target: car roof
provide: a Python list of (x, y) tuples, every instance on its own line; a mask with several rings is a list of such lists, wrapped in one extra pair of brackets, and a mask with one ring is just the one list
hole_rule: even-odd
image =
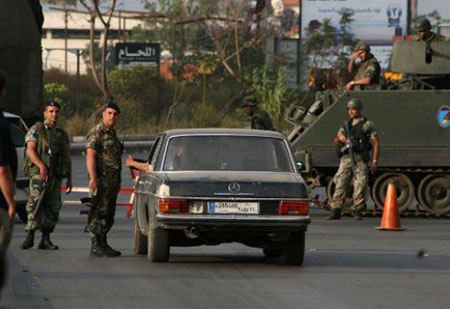
[(18, 118), (18, 119), (21, 117), (15, 114), (3, 111), (3, 114), (5, 118)]
[(168, 137), (172, 136), (183, 135), (234, 135), (253, 136), (264, 137), (281, 138), (285, 138), (284, 135), (276, 131), (263, 130), (245, 129), (221, 128), (196, 128), (194, 129), (178, 129), (168, 130), (164, 132)]

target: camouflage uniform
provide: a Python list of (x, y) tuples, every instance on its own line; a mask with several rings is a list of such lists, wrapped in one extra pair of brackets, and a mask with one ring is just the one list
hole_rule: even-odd
[(445, 41), (448, 39), (444, 36), (440, 35), (433, 32), (430, 32), (430, 35), (425, 39), (424, 40), (422, 39), (417, 35), (412, 35), (411, 38), (412, 41), (416, 41), (431, 42), (440, 42)]
[(255, 109), (251, 115), (251, 129), (268, 130), (274, 130), (269, 114), (265, 111), (259, 109)]
[(63, 178), (70, 177), (71, 171), (70, 142), (68, 134), (61, 128), (57, 125), (52, 128), (45, 122), (38, 122), (30, 128), (25, 137), (25, 143), (32, 141), (36, 142), (36, 152), (40, 159), (47, 167), (49, 178), (47, 182), (47, 191), (38, 213), (34, 217), (33, 212), (39, 200), (43, 187), (43, 183), (39, 174), (39, 167), (33, 164), (31, 160), (27, 157), (24, 165), (24, 174), (30, 177), (30, 195), (26, 207), (28, 214), (28, 221), (25, 230), (32, 231), (39, 229), (52, 233), (59, 218), (59, 214), (61, 207), (61, 183)]
[(102, 122), (90, 130), (87, 136), (87, 141), (86, 148), (92, 148), (97, 153), (95, 158), (97, 178), (97, 194), (94, 202), (96, 206), (88, 219), (87, 227), (87, 231), (94, 235), (106, 234), (111, 228), (114, 222), (114, 217), (115, 213), (117, 196), (120, 189), (121, 175), (121, 157), (123, 149), (122, 145), (118, 138), (114, 129), (107, 130)]
[[(336, 186), (331, 203), (331, 207), (334, 209), (343, 207), (345, 198), (345, 194), (353, 177), (353, 207), (355, 210), (359, 210), (364, 207), (368, 182), (368, 166), (367, 161), (363, 153), (354, 152), (355, 167), (352, 167), (351, 159), (349, 154), (346, 154), (341, 157), (339, 168), (334, 178), (334, 181)], [(362, 134), (365, 134), (371, 138), (377, 135), (376, 129), (374, 125), (371, 121), (367, 120), (362, 127)], [(347, 136), (344, 127), (341, 127), (338, 132), (338, 136), (340, 134)], [(361, 119), (357, 123), (353, 122), (352, 125), (357, 125)]]
[(380, 66), (376, 58), (370, 53), (368, 53), (367, 58), (359, 63), (355, 66), (356, 74), (353, 80), (359, 80), (367, 77), (371, 77), (370, 85), (354, 85), (354, 90), (362, 90), (366, 89), (375, 88), (379, 83), (380, 75), (381, 69), (380, 71)]

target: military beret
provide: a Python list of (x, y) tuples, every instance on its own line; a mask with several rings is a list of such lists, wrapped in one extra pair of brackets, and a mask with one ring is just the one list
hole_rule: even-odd
[(59, 103), (58, 103), (54, 100), (47, 100), (44, 105), (44, 110), (49, 106), (53, 106), (59, 108), (57, 109), (61, 109), (61, 107)]
[(121, 112), (119, 106), (113, 101), (108, 101), (105, 103), (104, 110), (107, 108), (111, 108), (115, 110), (120, 114)]

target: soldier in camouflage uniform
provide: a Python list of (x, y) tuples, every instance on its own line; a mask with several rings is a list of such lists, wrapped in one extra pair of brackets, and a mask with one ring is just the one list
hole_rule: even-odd
[[(345, 198), (345, 194), (353, 178), (353, 214), (357, 220), (361, 220), (360, 210), (365, 206), (365, 201), (368, 182), (368, 176), (369, 168), (372, 173), (376, 172), (379, 149), (379, 144), (375, 125), (369, 120), (368, 120), (361, 115), (362, 103), (359, 99), (352, 99), (347, 103), (347, 108), (350, 118), (348, 125), (353, 142), (353, 147), (354, 167), (348, 151), (341, 153), (341, 149), (347, 144), (349, 133), (346, 128), (346, 124), (339, 129), (335, 142), (338, 148), (338, 152), (342, 155), (338, 171), (334, 177), (334, 181), (336, 186), (331, 203), (333, 213), (328, 219), (333, 220), (340, 219), (341, 213)], [(370, 153), (373, 147), (372, 160), (370, 161)]]
[(102, 116), (102, 121), (90, 130), (87, 136), (87, 167), (89, 175), (89, 189), (93, 198), (93, 205), (88, 220), (86, 229), (90, 234), (92, 240), (91, 255), (112, 257), (122, 255), (119, 251), (115, 250), (108, 245), (106, 235), (113, 225), (116, 206), (117, 195), (120, 189), (121, 175), (121, 165), (122, 145), (117, 136), (114, 127), (120, 112), (118, 105), (111, 101), (106, 103)]
[(256, 99), (252, 97), (248, 97), (243, 100), (241, 107), (245, 109), (246, 113), (251, 117), (251, 129), (266, 130), (274, 130), (269, 114), (265, 111), (258, 108)]
[[(57, 250), (58, 246), (54, 245), (50, 239), (50, 233), (52, 233), (59, 218), (59, 214), (61, 207), (61, 184), (63, 178), (67, 178), (67, 193), (70, 193), (72, 188), (71, 171), (70, 143), (68, 134), (56, 124), (60, 114), (60, 105), (54, 101), (47, 101), (44, 108), (44, 122), (38, 122), (30, 128), (25, 138), (27, 157), (24, 164), (24, 174), (30, 177), (30, 195), (26, 207), (28, 214), (28, 220), (25, 229), (28, 233), (26, 238), (20, 248), (26, 249), (33, 247), (35, 230), (39, 228), (42, 232), (42, 239), (38, 247), (39, 249), (52, 250)], [(44, 200), (40, 202), (40, 207), (36, 210), (41, 194)]]
[(431, 31), (431, 25), (428, 19), (424, 18), (420, 18), (415, 22), (414, 27), (417, 33), (416, 35), (411, 36), (410, 40), (416, 41), (431, 42), (435, 41), (437, 42), (442, 41), (446, 41), (446, 37), (435, 33)]
[[(361, 90), (377, 88), (379, 84), (380, 74), (380, 66), (376, 58), (370, 53), (370, 49), (369, 45), (363, 42), (359, 42), (356, 47), (352, 55), (348, 65), (348, 73), (356, 73), (352, 81), (348, 82), (345, 87), (348, 90)], [(360, 58), (361, 61), (357, 64), (355, 64), (356, 58)]]

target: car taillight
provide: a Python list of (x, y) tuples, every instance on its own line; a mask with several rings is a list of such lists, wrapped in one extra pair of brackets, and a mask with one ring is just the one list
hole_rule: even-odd
[(283, 201), (283, 200), (279, 202), (278, 207), (278, 214), (281, 215), (307, 215), (309, 211), (309, 202), (305, 200), (291, 201)]
[(187, 200), (169, 199), (161, 198), (159, 199), (159, 203), (158, 210), (159, 208), (159, 213), (188, 213), (189, 211), (189, 201)]

